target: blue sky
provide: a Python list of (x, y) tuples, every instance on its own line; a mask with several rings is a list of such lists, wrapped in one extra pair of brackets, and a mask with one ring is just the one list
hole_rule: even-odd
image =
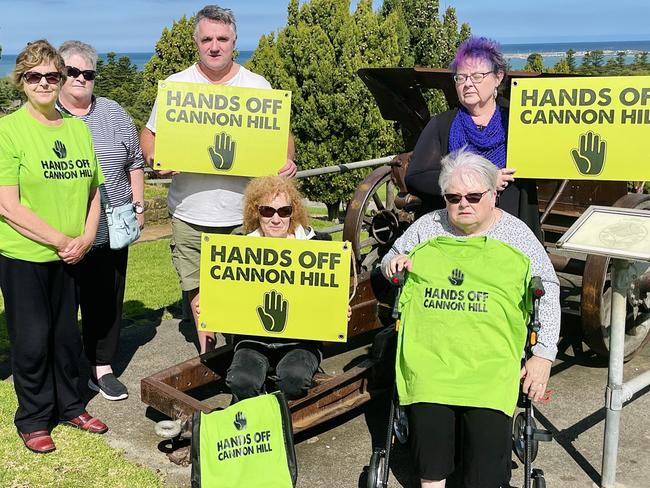
[[(207, 1), (137, 0), (0, 0), (0, 43), (4, 53), (16, 53), (30, 40), (45, 37), (56, 45), (69, 38), (76, 38), (92, 44), (101, 52), (112, 50), (118, 52), (151, 52), (163, 28), (184, 14), (191, 15), (205, 5)], [(542, 2), (522, 0), (441, 0), (441, 6), (452, 6), (456, 8), (459, 19), (470, 24), (474, 33), (491, 37), (503, 43), (532, 42), (618, 40), (639, 40), (650, 39), (650, 0), (546, 0)], [(239, 48), (243, 50), (254, 49), (261, 34), (277, 30), (285, 24), (287, 0), (223, 0), (219, 5), (234, 9), (238, 22)], [(383, 0), (374, 0), (374, 5), (379, 6)]]

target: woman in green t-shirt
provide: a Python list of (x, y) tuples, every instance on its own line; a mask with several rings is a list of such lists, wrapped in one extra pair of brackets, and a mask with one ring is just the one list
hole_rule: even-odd
[(11, 80), (26, 94), (27, 103), (15, 112), (0, 119), (0, 286), (4, 299), (7, 326), (11, 343), (13, 380), (18, 400), (15, 422), (18, 432), (26, 447), (36, 453), (46, 453), (56, 449), (49, 432), (59, 422), (94, 433), (106, 433), (107, 426), (86, 412), (78, 392), (79, 362), (82, 346), (77, 320), (75, 267), (94, 241), (99, 215), (99, 193), (97, 189), (103, 178), (97, 164), (89, 131), (82, 121), (63, 116), (56, 110), (55, 105), (64, 77), (64, 61), (45, 39), (29, 43), (17, 57)]

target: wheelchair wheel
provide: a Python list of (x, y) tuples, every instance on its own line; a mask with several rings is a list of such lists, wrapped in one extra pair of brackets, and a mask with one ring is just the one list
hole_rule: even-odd
[(385, 449), (379, 448), (375, 448), (372, 454), (369, 464), (367, 482), (367, 488), (385, 488), (386, 486), (382, 477), (383, 472), (386, 459), (386, 453)]
[(393, 431), (398, 442), (403, 445), (407, 443), (409, 435), (409, 429), (408, 420), (405, 409), (399, 405), (395, 405), (394, 410)]
[[(523, 463), (525, 462), (525, 431), (526, 417), (524, 412), (520, 412), (516, 417), (513, 426), (513, 449), (518, 459)], [(531, 463), (536, 459), (538, 451), (539, 442), (535, 440), (531, 440)], [(535, 420), (531, 419), (533, 429), (537, 428)]]
[(532, 487), (535, 488), (546, 488), (545, 480), (543, 471), (539, 469), (534, 469), (532, 475), (533, 480)]

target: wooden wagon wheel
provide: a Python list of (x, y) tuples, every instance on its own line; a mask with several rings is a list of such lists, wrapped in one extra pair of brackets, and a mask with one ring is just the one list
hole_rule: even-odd
[[(611, 267), (610, 258), (601, 256), (588, 255), (586, 261), (583, 275), (581, 304), (582, 328), (585, 342), (595, 353), (607, 358), (609, 354), (609, 328), (610, 324), (612, 291), (611, 286)], [(625, 361), (632, 358), (650, 338), (650, 290), (642, 290), (636, 296), (629, 292), (628, 297), (624, 354)], [(643, 209), (650, 209), (650, 195), (636, 194), (627, 194), (615, 202), (614, 206), (619, 207)], [(639, 276), (635, 283), (637, 291), (640, 283), (647, 283), (650, 278), (650, 267), (646, 265), (636, 267), (640, 269)]]
[(398, 213), (395, 204), (395, 199), (398, 189), (393, 178), (390, 165), (377, 168), (364, 179), (355, 192), (353, 198), (349, 203), (344, 223), (343, 239), (351, 242), (353, 251), (357, 259), (358, 266), (360, 271), (369, 271), (381, 256), (381, 252), (397, 238), (400, 232), (400, 225)]

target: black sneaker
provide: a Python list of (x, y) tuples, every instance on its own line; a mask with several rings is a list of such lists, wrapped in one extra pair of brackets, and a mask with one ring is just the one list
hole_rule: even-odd
[(118, 380), (113, 373), (109, 373), (102, 376), (98, 380), (91, 375), (88, 382), (88, 387), (92, 390), (100, 393), (105, 398), (113, 401), (126, 399), (128, 396), (128, 391), (125, 385)]

